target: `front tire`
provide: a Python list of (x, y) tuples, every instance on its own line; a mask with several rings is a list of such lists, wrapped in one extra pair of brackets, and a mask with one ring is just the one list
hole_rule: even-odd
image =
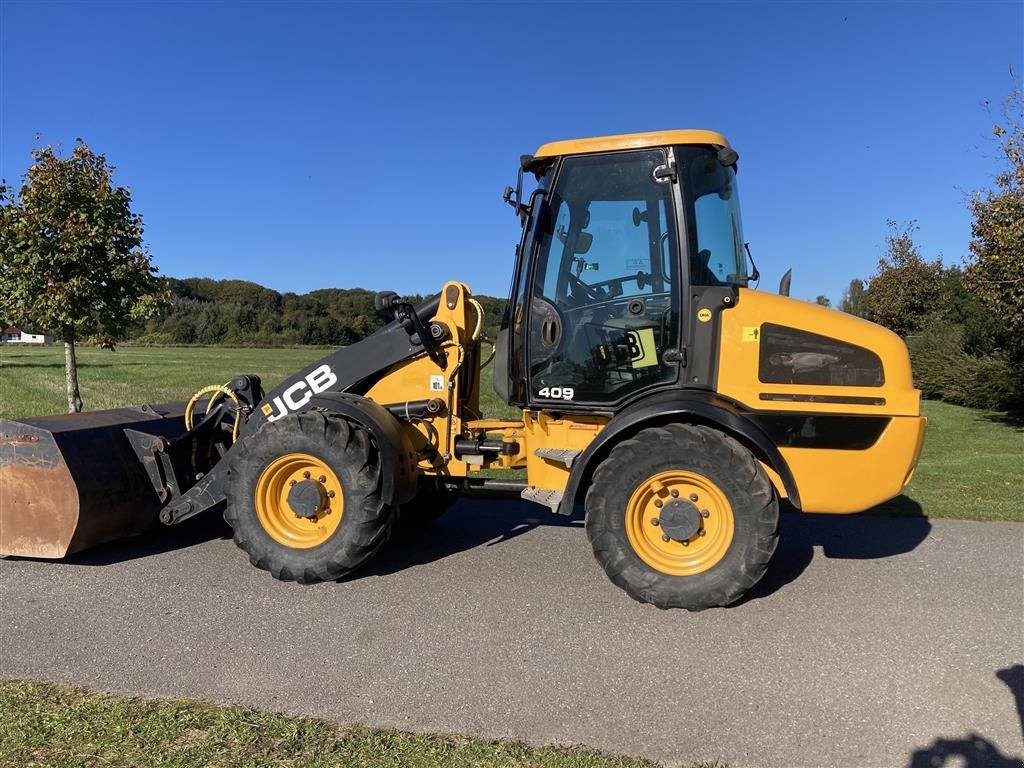
[(306, 583), (334, 580), (347, 575), (371, 558), (388, 538), (393, 520), (393, 510), (381, 501), (381, 470), (378, 453), (365, 429), (338, 416), (310, 410), (266, 425), (258, 432), (245, 438), (238, 454), (232, 462), (225, 492), (228, 502), (223, 516), (233, 529), (235, 543), (248, 553), (251, 564), (270, 572), (276, 579)]
[(731, 437), (705, 426), (676, 424), (644, 430), (616, 446), (596, 470), (586, 498), (586, 529), (596, 557), (610, 579), (635, 599), (662, 608), (702, 609), (734, 603), (763, 576), (778, 540), (778, 501), (765, 471), (751, 453)]

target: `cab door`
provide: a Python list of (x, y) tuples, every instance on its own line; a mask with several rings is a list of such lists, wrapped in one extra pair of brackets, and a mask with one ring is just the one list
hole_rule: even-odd
[(679, 266), (677, 209), (671, 182), (655, 178), (656, 169), (667, 167), (666, 152), (660, 148), (637, 151), (566, 157), (561, 164), (537, 226), (528, 294), (518, 308), (525, 323), (528, 401), (533, 407), (546, 408), (580, 406), (608, 409), (651, 389), (672, 386), (679, 377), (678, 355), (672, 354), (679, 345), (682, 290)]

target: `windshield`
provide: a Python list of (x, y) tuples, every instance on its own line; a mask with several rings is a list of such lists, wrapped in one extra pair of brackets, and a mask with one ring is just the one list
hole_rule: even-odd
[(746, 262), (735, 169), (721, 165), (714, 150), (689, 148), (689, 159), (687, 193), (688, 203), (692, 208), (696, 242), (690, 261), (691, 283), (695, 285), (722, 285), (733, 284), (746, 285), (747, 279)]

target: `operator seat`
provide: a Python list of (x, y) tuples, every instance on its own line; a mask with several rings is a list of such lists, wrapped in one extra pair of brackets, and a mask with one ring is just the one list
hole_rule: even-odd
[(691, 261), (691, 284), (705, 286), (716, 286), (726, 284), (720, 281), (708, 265), (712, 255), (710, 250), (706, 249), (701, 249)]

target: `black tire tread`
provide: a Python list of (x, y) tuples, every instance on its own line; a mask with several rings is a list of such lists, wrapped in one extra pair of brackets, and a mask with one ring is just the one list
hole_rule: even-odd
[[(651, 603), (661, 608), (679, 607), (694, 610), (727, 605), (737, 600), (762, 577), (776, 548), (778, 537), (778, 502), (772, 485), (764, 470), (745, 447), (729, 436), (707, 426), (691, 424), (673, 424), (648, 428), (615, 446), (595, 471), (585, 499), (587, 534), (596, 558), (612, 582), (638, 601)], [(671, 457), (713, 478), (730, 497), (736, 519), (736, 536), (724, 560), (703, 574), (685, 577), (669, 576), (646, 566), (633, 551), (616, 518), (625, 516), (616, 499), (622, 499), (623, 478), (631, 471), (655, 473), (664, 462), (664, 457)], [(747, 535), (740, 536), (741, 521)]]
[[(370, 436), (364, 428), (339, 416), (318, 411), (307, 411), (268, 424), (255, 434), (243, 438), (241, 449), (231, 464), (225, 490), (227, 501), (223, 519), (232, 527), (234, 543), (247, 553), (251, 564), (272, 574), (276, 579), (304, 583), (335, 580), (346, 576), (371, 558), (388, 538), (393, 520), (393, 509), (383, 503), (381, 497), (382, 478), (379, 458)], [(289, 548), (275, 541), (263, 529), (254, 510), (252, 494), (259, 475), (268, 460), (292, 450), (315, 453), (328, 462), (342, 481), (345, 505), (342, 521), (330, 539), (317, 547), (309, 549)]]

